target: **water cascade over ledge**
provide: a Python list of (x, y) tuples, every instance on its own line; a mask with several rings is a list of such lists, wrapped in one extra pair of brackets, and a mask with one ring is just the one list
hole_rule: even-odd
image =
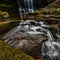
[[(34, 9), (33, 0), (24, 0), (24, 7), (25, 5), (24, 9), (20, 4), (19, 0), (17, 0), (19, 8), (19, 12), (21, 19), (19, 26), (17, 26), (7, 33), (3, 38), (5, 43), (10, 46), (16, 48), (20, 48), (24, 50), (24, 52), (25, 50), (27, 54), (28, 52), (26, 51), (28, 51), (34, 54), (33, 51), (36, 51), (33, 49), (37, 49), (35, 50), (39, 52), (38, 53), (36, 52), (37, 55), (41, 55), (42, 56), (44, 60), (60, 60), (60, 35), (59, 37), (57, 36), (56, 36), (55, 32), (54, 35), (51, 31), (51, 29), (49, 25), (43, 23), (45, 22), (41, 21), (38, 21), (40, 22), (33, 20), (28, 20), (24, 21), (23, 18), (23, 13), (25, 16), (26, 12), (28, 14), (30, 12), (34, 12)], [(32, 57), (33, 55), (29, 53)], [(26, 6), (27, 4), (27, 8)], [(37, 48), (38, 46), (38, 50)]]

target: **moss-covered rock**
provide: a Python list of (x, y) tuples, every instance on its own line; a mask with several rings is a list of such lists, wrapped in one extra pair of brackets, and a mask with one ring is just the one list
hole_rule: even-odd
[(0, 11), (0, 19), (6, 18), (10, 17), (9, 16), (8, 12), (4, 11)]
[(17, 21), (12, 21), (0, 22), (0, 33), (2, 33), (8, 31), (19, 24), (19, 23), (18, 19)]
[(4, 44), (4, 42), (0, 40), (0, 59), (3, 60), (34, 60), (31, 56), (25, 55), (27, 54), (23, 53), (21, 49), (17, 49), (10, 47), (9, 46)]

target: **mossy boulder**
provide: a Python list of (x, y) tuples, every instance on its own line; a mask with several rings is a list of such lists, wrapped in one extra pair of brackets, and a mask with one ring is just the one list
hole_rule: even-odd
[(10, 17), (9, 16), (8, 12), (4, 11), (0, 11), (0, 19), (6, 18)]
[(0, 40), (0, 59), (3, 60), (34, 60), (31, 56), (27, 55), (24, 53), (23, 52), (21, 49), (16, 49), (9, 46), (5, 44), (4, 43), (4, 42)]

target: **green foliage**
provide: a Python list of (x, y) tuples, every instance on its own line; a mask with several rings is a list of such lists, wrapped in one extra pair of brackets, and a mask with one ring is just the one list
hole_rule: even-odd
[(1, 4), (0, 2), (0, 7), (11, 7), (11, 5), (9, 4)]
[(41, 10), (36, 10), (35, 13), (41, 14)]
[(9, 46), (4, 44), (3, 41), (0, 40), (0, 60), (35, 60), (33, 58), (23, 53), (21, 49), (17, 49), (10, 47)]
[(0, 16), (1, 20), (3, 18), (8, 18), (9, 16), (8, 12), (4, 11), (0, 11)]
[(57, 8), (57, 11), (60, 12), (60, 8)]
[(2, 23), (2, 25), (0, 22), (0, 33), (2, 33), (2, 32), (7, 30), (9, 26), (8, 22), (6, 25), (6, 23)]

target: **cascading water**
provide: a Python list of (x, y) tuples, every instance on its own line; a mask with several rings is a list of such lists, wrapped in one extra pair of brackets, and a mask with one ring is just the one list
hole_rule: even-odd
[(21, 11), (20, 1), (18, 0), (17, 1), (19, 8), (19, 14), (21, 19), (23, 19), (23, 17)]
[(34, 12), (33, 0), (31, 0), (31, 2), (32, 12)]
[(28, 11), (30, 8), (30, 2), (31, 1), (27, 0), (28, 7)]
[(33, 0), (27, 0), (29, 12), (34, 12), (33, 4)]
[[(60, 41), (54, 39), (53, 35), (48, 28), (46, 29), (40, 25), (36, 25), (33, 21), (34, 24), (33, 25), (31, 24), (32, 20), (31, 22), (27, 21), (29, 22), (23, 21), (23, 14), (28, 13), (26, 12), (30, 13), (28, 12), (34, 12), (33, 0), (24, 0), (24, 4), (25, 6), (23, 9), (22, 6), (21, 7), (20, 2), (21, 1), (17, 0), (19, 8), (19, 13), (22, 21), (20, 22), (19, 26), (18, 26), (14, 28), (10, 31), (3, 37), (4, 41), (4, 42), (13, 47), (18, 48), (23, 48), (25, 51), (25, 49), (28, 50), (33, 50), (31, 49), (41, 44), (42, 41), (47, 39), (47, 41), (43, 42), (42, 47), (42, 54), (44, 57), (43, 58), (45, 59), (45, 56), (49, 56), (50, 59), (47, 59), (46, 57), (46, 60), (58, 60), (59, 59), (60, 60), (59, 55), (60, 57)], [(41, 28), (41, 31), (35, 31), (37, 30), (33, 27), (39, 28), (37, 29), (40, 30)], [(38, 39), (34, 39), (37, 38), (38, 35), (39, 37)], [(24, 12), (21, 11), (23, 10)], [(47, 37), (45, 37), (47, 36), (49, 37)], [(33, 28), (35, 29), (32, 29)], [(42, 32), (43, 31), (45, 32)]]
[[(25, 16), (27, 18), (26, 14), (27, 16), (29, 12), (34, 12), (33, 0), (23, 0), (24, 3), (22, 3), (18, 0), (17, 0), (19, 8), (19, 15), (20, 13), (21, 20), (23, 20)], [(23, 4), (23, 6), (20, 5)]]
[[(46, 59), (46, 60), (57, 60), (57, 57), (58, 57), (58, 59), (60, 59), (59, 56), (60, 56), (60, 40), (55, 40), (55, 38), (53, 37), (53, 35), (51, 32), (48, 28), (47, 29), (43, 27), (41, 25), (36, 25), (36, 24), (30, 25), (30, 22), (29, 21), (25, 21), (25, 22), (22, 21), (21, 24), (19, 26), (14, 28), (14, 29), (11, 30), (10, 32), (6, 34), (3, 39), (5, 39), (5, 43), (9, 44), (11, 46), (16, 48), (23, 48), (25, 50), (26, 49), (30, 51), (33, 48), (40, 45), (43, 40), (46, 40), (47, 37), (47, 41), (43, 42), (43, 44), (42, 44), (42, 55), (44, 59)], [(36, 31), (37, 27), (38, 29), (42, 29), (40, 31)], [(37, 38), (38, 36), (40, 36), (40, 38)], [(46, 58), (48, 55), (49, 59), (48, 58)], [(24, 37), (21, 39), (21, 37)], [(47, 27), (46, 25), (45, 27)], [(21, 31), (21, 29), (23, 30)], [(42, 33), (42, 31), (44, 32)], [(44, 33), (45, 31), (46, 33)], [(37, 39), (35, 39), (36, 37)], [(29, 26), (30, 26), (30, 29)], [(32, 32), (30, 33), (30, 32)], [(36, 36), (35, 35), (36, 34)], [(48, 36), (46, 37), (46, 36)], [(32, 21), (31, 21), (32, 22)], [(13, 33), (12, 33), (13, 32)], [(28, 32), (29, 32), (29, 33)], [(32, 35), (33, 34), (33, 35)], [(35, 36), (35, 37), (34, 37)], [(27, 53), (28, 53), (28, 52)]]
[(44, 55), (43, 59), (44, 57), (44, 60), (60, 60), (60, 56), (59, 58), (60, 54), (60, 39), (56, 39), (55, 41), (55, 39), (49, 30), (46, 30), (48, 35), (48, 41), (45, 41), (42, 45), (42, 51), (41, 49), (42, 53), (43, 57)]
[[(19, 12), (21, 20), (23, 20), (23, 14), (27, 13), (26, 12), (26, 8), (27, 10), (27, 12), (31, 12), (29, 9), (32, 9), (33, 11), (33, 1), (31, 0), (32, 1), (28, 0), (24, 0), (24, 5), (26, 6), (23, 8), (21, 7), (20, 2), (21, 1), (17, 0), (19, 8)], [(8, 33), (5, 35), (4, 39), (14, 36), (14, 34), (20, 30), (20, 23), (19, 26), (18, 26), (13, 29)], [(28, 7), (27, 9), (26, 7), (27, 5)], [(23, 9), (24, 13), (22, 11)], [(31, 6), (31, 4), (32, 4), (32, 5)], [(28, 10), (29, 10), (30, 11), (28, 11)], [(12, 34), (12, 32), (13, 32), (13, 33)]]

